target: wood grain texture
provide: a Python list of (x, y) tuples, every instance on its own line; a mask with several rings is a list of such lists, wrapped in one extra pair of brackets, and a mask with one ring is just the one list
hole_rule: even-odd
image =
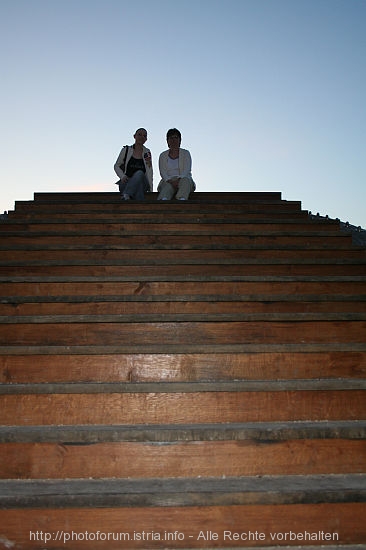
[(366, 257), (362, 250), (351, 250), (355, 258), (348, 260), (345, 254), (341, 259), (328, 250), (328, 259), (319, 251), (299, 250), (296, 259), (289, 257), (289, 250), (282, 250), (282, 257), (273, 250), (266, 250), (267, 255), (260, 250), (255, 252), (239, 249), (218, 248), (208, 249), (201, 247), (200, 249), (158, 248), (135, 249), (131, 246), (123, 251), (117, 250), (107, 250), (91, 248), (86, 250), (74, 249), (36, 249), (30, 250), (26, 247), (18, 250), (2, 250), (1, 257), (1, 264), (6, 265), (11, 262), (15, 264), (21, 262), (25, 264), (39, 262), (51, 263), (60, 262), (68, 262), (74, 265), (84, 264), (92, 265), (98, 262), (119, 265), (151, 265), (199, 264), (203, 263), (214, 264), (240, 264), (248, 266), (260, 265), (264, 267), (268, 264), (272, 266), (292, 264), (297, 265), (307, 265), (312, 267), (346, 265), (350, 268), (359, 265), (364, 267), (366, 272)]
[(8, 316), (17, 319), (21, 316), (54, 316), (61, 315), (65, 316), (76, 315), (81, 316), (90, 315), (107, 316), (116, 315), (120, 316), (177, 315), (235, 315), (262, 315), (264, 321), (266, 316), (273, 316), (272, 318), (297, 314), (299, 319), (303, 314), (337, 314), (341, 318), (343, 314), (347, 313), (351, 316), (358, 313), (366, 313), (366, 301), (331, 301), (325, 302), (315, 301), (303, 302), (299, 301), (288, 302), (236, 301), (191, 301), (187, 300), (177, 301), (137, 301), (115, 300), (105, 301), (101, 299), (77, 301), (71, 297), (65, 297), (65, 301), (42, 301), (41, 296), (38, 301), (26, 302), (20, 300), (15, 303), (0, 303), (0, 316)]
[(175, 393), (162, 393), (80, 394), (0, 395), (0, 423), (4, 425), (27, 425), (120, 424), (185, 424), (239, 422), (252, 422), (299, 420), (354, 420), (366, 418), (366, 403), (363, 390), (331, 391), (317, 391), (233, 392)]
[(266, 441), (213, 441), (177, 442), (169, 444), (154, 442), (125, 442), (90, 444), (44, 443), (9, 443), (0, 445), (0, 460), (3, 464), (0, 475), (1, 479), (117, 478), (231, 477), (240, 476), (333, 474), (352, 473), (362, 473), (366, 465), (366, 441), (359, 440), (321, 439), (312, 440)]
[(206, 298), (210, 297), (214, 300), (221, 300), (228, 296), (242, 299), (259, 295), (266, 300), (273, 301), (280, 299), (301, 299), (305, 296), (322, 301), (330, 297), (361, 296), (365, 300), (365, 282), (361, 280), (352, 281), (346, 280), (337, 281), (331, 280), (290, 280), (282, 281), (274, 280), (230, 281), (212, 281), (203, 279), (198, 281), (168, 281), (142, 281), (138, 279), (131, 281), (84, 281), (47, 281), (37, 280), (33, 282), (18, 282), (2, 281), (1, 288), (3, 297), (40, 296), (120, 296), (131, 297), (135, 300), (139, 297), (156, 297), (160, 299), (179, 300), (188, 297), (192, 300), (202, 296)]
[[(313, 533), (313, 540), (305, 542), (306, 545), (322, 546), (331, 542), (321, 540), (321, 533), (330, 533), (337, 537), (336, 544), (363, 544), (366, 539), (366, 529), (364, 519), (366, 512), (365, 503), (333, 504), (287, 505), (220, 506), (214, 507), (206, 506), (179, 508), (115, 508), (89, 509), (85, 508), (73, 509), (0, 510), (0, 519), (3, 526), (2, 530), (3, 544), (8, 541), (20, 549), (43, 549), (42, 541), (30, 540), (30, 531), (34, 539), (37, 533), (51, 533), (52, 537), (47, 543), (47, 548), (60, 549), (60, 540), (54, 540), (60, 537), (80, 533), (114, 533), (119, 540), (113, 540), (113, 535), (107, 540), (93, 540), (92, 548), (99, 549), (167, 548), (167, 540), (152, 540), (151, 532), (160, 533), (162, 538), (167, 534), (177, 532), (183, 534), (183, 540), (169, 540), (168, 548), (232, 548), (262, 546), (289, 546), (289, 538), (284, 539), (284, 534), (291, 531), (298, 533)], [(264, 534), (264, 540), (229, 540), (229, 533), (250, 533)], [(62, 549), (91, 548), (90, 541), (84, 540), (62, 542)], [(117, 535), (124, 532), (132, 539), (142, 532), (150, 533), (150, 540), (124, 540)], [(201, 532), (207, 532), (218, 533), (218, 541), (197, 539)], [(271, 534), (283, 534), (282, 540), (280, 535), (272, 541)]]
[(366, 321), (358, 321), (264, 322), (173, 322), (161, 323), (131, 322), (126, 323), (106, 322), (102, 323), (46, 323), (41, 326), (36, 323), (18, 323), (14, 325), (4, 324), (0, 326), (0, 345), (14, 346), (59, 345), (73, 346), (119, 345), (126, 343), (135, 346), (159, 343), (181, 345), (197, 343), (208, 347), (212, 344), (288, 344), (300, 342), (304, 344), (317, 343), (365, 343)]
[(253, 221), (242, 219), (232, 220), (228, 217), (217, 218), (212, 221), (206, 218), (193, 218), (189, 216), (171, 223), (164, 215), (151, 221), (145, 218), (142, 224), (140, 219), (136, 221), (124, 220), (108, 223), (96, 220), (85, 221), (70, 221), (66, 219), (62, 223), (55, 221), (50, 223), (44, 222), (39, 223), (35, 220), (29, 220), (25, 223), (13, 223), (9, 221), (5, 224), (0, 224), (1, 231), (16, 230), (26, 230), (32, 232), (49, 232), (65, 234), (72, 232), (92, 232), (96, 234), (111, 234), (115, 233), (143, 231), (147, 233), (154, 233), (158, 231), (162, 233), (168, 232), (203, 232), (212, 234), (229, 232), (242, 233), (252, 233), (259, 234), (263, 232), (269, 232), (273, 234), (284, 232), (291, 234), (311, 232), (339, 232), (339, 225), (331, 222), (327, 223), (311, 220), (291, 222), (272, 221), (268, 222)]
[(307, 353), (284, 352), (280, 353), (249, 353), (244, 354), (234, 353), (216, 354), (212, 353), (202, 354), (119, 354), (102, 355), (0, 355), (0, 382), (6, 384), (60, 382), (143, 382), (176, 381), (180, 382), (242, 380), (271, 380), (333, 378), (364, 378), (366, 373), (366, 353), (359, 352)]

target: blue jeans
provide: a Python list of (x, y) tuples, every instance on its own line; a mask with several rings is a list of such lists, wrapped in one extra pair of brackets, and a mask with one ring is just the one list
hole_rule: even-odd
[(124, 183), (119, 182), (119, 190), (121, 194), (126, 194), (130, 196), (130, 198), (143, 202), (145, 193), (149, 192), (150, 188), (149, 185), (148, 180), (145, 174), (142, 170), (138, 170)]

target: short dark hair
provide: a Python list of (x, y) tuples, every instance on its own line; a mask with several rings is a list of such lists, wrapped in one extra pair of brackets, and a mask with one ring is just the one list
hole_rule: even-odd
[(167, 133), (166, 138), (167, 139), (172, 136), (174, 135), (178, 135), (178, 136), (181, 141), (181, 134), (179, 130), (175, 128), (170, 128)]

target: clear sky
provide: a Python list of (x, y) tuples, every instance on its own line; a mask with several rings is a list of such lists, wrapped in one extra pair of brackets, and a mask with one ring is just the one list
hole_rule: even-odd
[(13, 209), (15, 200), (32, 200), (34, 192), (91, 191), (117, 191), (113, 166), (122, 145), (133, 142), (133, 133), (141, 126), (148, 130), (148, 141), (153, 157), (155, 189), (159, 179), (157, 164), (159, 153), (166, 148), (165, 134), (170, 127), (178, 127), (182, 133), (182, 146), (190, 150), (193, 160), (193, 175), (199, 191), (280, 191), (284, 200), (301, 200), (303, 208), (366, 227), (366, 0), (140, 0), (0, 0), (1, 112), (0, 212)]

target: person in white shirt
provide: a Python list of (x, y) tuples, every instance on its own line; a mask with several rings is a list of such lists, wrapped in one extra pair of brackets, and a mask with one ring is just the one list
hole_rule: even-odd
[(191, 156), (189, 151), (180, 147), (181, 141), (181, 132), (175, 128), (168, 130), (166, 138), (169, 149), (161, 153), (159, 159), (159, 167), (161, 178), (158, 188), (158, 200), (170, 200), (175, 197), (178, 200), (188, 200), (190, 193), (194, 191), (196, 186), (193, 180), (191, 171), (192, 163)]

